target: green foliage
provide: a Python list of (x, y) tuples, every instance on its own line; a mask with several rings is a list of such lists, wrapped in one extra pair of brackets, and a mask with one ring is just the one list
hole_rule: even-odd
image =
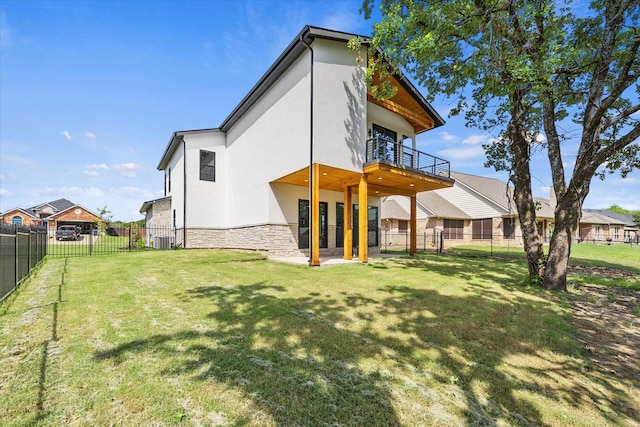
[(110, 223), (113, 216), (112, 217), (112, 212), (110, 211), (106, 205), (103, 207), (98, 207), (97, 210), (98, 215), (102, 221), (102, 222), (106, 223)]
[[(539, 0), (484, 1), (462, 0), (426, 2), (394, 0), (380, 0), (381, 21), (374, 24), (373, 48), (384, 50), (390, 61), (411, 75), (426, 89), (429, 101), (441, 94), (455, 102), (450, 115), (464, 114), (467, 125), (489, 131), (498, 136), (493, 142), (484, 146), (487, 157), (486, 165), (509, 172), (519, 215), (524, 229), (535, 221), (535, 208), (531, 202), (530, 157), (535, 150), (546, 150), (560, 211), (578, 209), (588, 194), (590, 181), (595, 176), (603, 177), (617, 170), (623, 177), (640, 166), (640, 123), (635, 116), (640, 109), (640, 55), (640, 8), (632, 0), (592, 1), (588, 12), (573, 6), (570, 1)], [(563, 162), (563, 142), (573, 137), (557, 124), (565, 118), (571, 118), (581, 129), (573, 174), (565, 174)], [(556, 218), (556, 226), (565, 234), (573, 234), (578, 220)], [(367, 19), (371, 16), (376, 0), (364, 0), (362, 9)], [(541, 239), (535, 233), (528, 233), (526, 247), (536, 247)], [(568, 251), (552, 260), (553, 266), (562, 265)], [(563, 245), (552, 236), (551, 247)], [(536, 138), (543, 133), (547, 138)]]
[(621, 207), (616, 204), (613, 205), (606, 209), (608, 210), (616, 213), (625, 214), (629, 214), (632, 212), (628, 210)]

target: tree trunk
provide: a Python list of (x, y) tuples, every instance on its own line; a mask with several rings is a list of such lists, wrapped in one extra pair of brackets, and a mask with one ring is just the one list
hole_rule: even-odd
[(566, 292), (567, 290), (567, 271), (571, 249), (572, 239), (580, 219), (582, 205), (582, 201), (578, 196), (570, 197), (573, 192), (568, 192), (562, 197), (558, 199), (558, 204), (555, 210), (555, 219), (554, 230), (551, 237), (548, 257), (544, 271), (543, 287), (547, 289)]
[(571, 236), (565, 228), (560, 228), (557, 223), (551, 237), (549, 251), (546, 265), (544, 270), (543, 287), (547, 289), (566, 292), (567, 288), (566, 280), (568, 263), (571, 247)]
[(537, 224), (536, 211), (531, 188), (530, 155), (530, 144), (526, 129), (526, 108), (523, 103), (523, 91), (515, 90), (511, 96), (512, 107), (510, 123), (507, 128), (507, 136), (510, 142), (510, 150), (512, 157), (512, 169), (510, 179), (514, 186), (513, 198), (516, 206), (521, 227), (528, 266), (530, 281), (538, 281), (541, 277), (541, 261), (543, 257), (543, 248)]
[(535, 212), (535, 207), (530, 187), (530, 176), (527, 182), (520, 182), (524, 179), (511, 179), (514, 184), (514, 197), (519, 216), (519, 219), (522, 232), (525, 252), (528, 266), (529, 280), (533, 281), (541, 279), (541, 261), (543, 258), (543, 246), (540, 237)]

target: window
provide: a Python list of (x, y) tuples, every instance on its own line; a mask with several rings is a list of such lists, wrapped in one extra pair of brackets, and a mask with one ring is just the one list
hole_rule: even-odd
[(215, 182), (215, 152), (200, 150), (200, 180), (209, 181)]
[(484, 240), (485, 239), (489, 240), (492, 239), (492, 219), (490, 218), (484, 219), (472, 220), (472, 239), (476, 239), (476, 240), (480, 239)]
[(404, 220), (398, 220), (398, 232), (402, 233), (406, 233), (408, 230), (408, 221)]
[(598, 225), (596, 225), (595, 228), (595, 234), (594, 238), (597, 240), (601, 239), (600, 238), (601, 227)]
[(336, 205), (336, 247), (339, 248), (344, 247), (344, 203), (337, 202)]
[[(378, 207), (372, 206), (368, 206), (368, 246), (378, 246), (379, 237), (378, 220), (379, 213), (378, 211)], [(336, 202), (336, 247), (344, 247), (344, 203)], [(358, 205), (354, 204), (352, 212), (352, 243), (354, 247), (358, 247), (359, 235), (359, 231), (358, 227), (359, 221)]]
[(443, 239), (463, 239), (464, 224), (464, 220), (457, 220), (445, 219), (444, 222)]
[(402, 166), (407, 167), (414, 167), (413, 161), (414, 159), (413, 144), (413, 140), (410, 136), (403, 135), (402, 145), (398, 148), (402, 151), (401, 157), (399, 156), (402, 160)]
[(375, 124), (372, 127), (373, 136), (377, 141), (375, 149), (377, 152), (373, 153), (373, 159), (377, 159), (396, 162), (397, 155), (396, 150), (397, 132), (391, 130)]
[[(298, 249), (305, 249), (309, 248), (310, 215), (309, 202), (310, 201), (299, 199), (298, 244)], [(328, 248), (328, 206), (327, 202), (320, 202), (319, 218), (320, 222), (319, 227), (320, 240), (319, 244), (320, 248)]]
[(12, 217), (12, 224), (15, 225), (22, 225), (23, 223), (23, 221), (22, 217), (15, 215), (17, 216)]
[(617, 240), (619, 240), (620, 236), (620, 227), (616, 226), (614, 228), (614, 238)]
[(368, 206), (368, 246), (373, 247), (378, 246), (378, 239), (379, 235), (378, 224), (378, 207), (372, 206)]
[(504, 218), (503, 221), (503, 235), (505, 239), (514, 239), (515, 237), (515, 228), (516, 224), (515, 222), (515, 218)]
[(169, 167), (167, 173), (167, 175), (165, 185), (165, 195), (166, 195), (171, 192), (171, 167)]

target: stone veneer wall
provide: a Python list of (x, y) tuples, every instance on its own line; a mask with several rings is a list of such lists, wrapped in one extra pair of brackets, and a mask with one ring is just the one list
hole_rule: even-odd
[(255, 250), (268, 253), (269, 256), (299, 256), (305, 254), (297, 246), (297, 224), (288, 225), (272, 224), (250, 226), (226, 229), (198, 228), (188, 228), (186, 235), (186, 248), (217, 248), (232, 249)]
[[(298, 224), (265, 224), (259, 225), (226, 229), (200, 228), (187, 228), (186, 233), (186, 248), (206, 248), (252, 250), (264, 252), (271, 257), (309, 256), (309, 249), (299, 249), (297, 240), (298, 230)], [(345, 249), (335, 247), (336, 238), (336, 226), (328, 226), (328, 248), (321, 248), (321, 256), (331, 255), (340, 257)], [(380, 247), (369, 247), (369, 254), (379, 253)]]
[(171, 199), (164, 200), (158, 201), (154, 203), (150, 210), (150, 217), (147, 218), (147, 226), (152, 227), (171, 227)]

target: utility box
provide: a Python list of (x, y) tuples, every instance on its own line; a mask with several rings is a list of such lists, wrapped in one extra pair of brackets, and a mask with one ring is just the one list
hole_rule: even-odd
[(173, 238), (169, 236), (156, 236), (154, 239), (154, 248), (163, 250), (170, 249), (173, 247)]

